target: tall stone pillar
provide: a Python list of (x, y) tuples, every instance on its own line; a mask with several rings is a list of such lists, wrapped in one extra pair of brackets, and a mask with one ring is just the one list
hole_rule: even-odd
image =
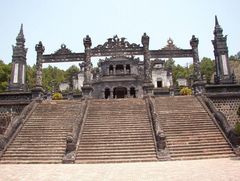
[(191, 41), (190, 39), (190, 44), (192, 48), (192, 55), (193, 59), (194, 73), (193, 78), (194, 83), (193, 84), (194, 94), (201, 94), (205, 92), (205, 84), (202, 79), (200, 69), (200, 64), (198, 52), (198, 46), (199, 42), (198, 38), (195, 37), (195, 35), (193, 35)]
[(38, 99), (40, 99), (42, 96), (44, 92), (44, 90), (42, 86), (42, 62), (44, 61), (42, 61), (44, 50), (45, 52), (45, 47), (43, 45), (41, 41), (35, 46), (36, 53), (37, 52), (36, 69), (36, 82), (35, 86), (32, 90), (32, 92), (33, 98)]
[(153, 90), (154, 86), (152, 82), (151, 71), (151, 63), (150, 59), (149, 44), (149, 37), (145, 32), (142, 37), (143, 52), (144, 60), (144, 81), (143, 86), (144, 94), (147, 95), (151, 95), (153, 94)]
[(91, 79), (92, 75), (91, 70), (92, 70), (91, 57), (91, 46), (92, 44), (91, 39), (88, 34), (83, 40), (84, 45), (85, 49), (85, 53), (84, 68), (84, 80), (82, 89), (83, 95), (85, 98), (93, 96), (92, 95), (92, 93), (93, 89), (91, 85)]
[(198, 46), (199, 42), (198, 38), (195, 37), (195, 35), (193, 35), (191, 41), (190, 39), (190, 44), (192, 48), (193, 59), (194, 73), (194, 81), (197, 81), (202, 80), (201, 75), (200, 68), (200, 64), (198, 52)]
[(18, 92), (25, 91), (27, 90), (26, 81), (26, 57), (27, 49), (24, 44), (25, 42), (25, 40), (23, 32), (23, 25), (21, 25), (20, 31), (16, 39), (16, 46), (13, 46), (12, 64), (12, 68), (10, 80), (8, 90)]
[(215, 16), (215, 21), (214, 36), (214, 40), (212, 40), (212, 43), (214, 47), (215, 62), (216, 72), (214, 79), (215, 80), (215, 84), (228, 84), (235, 83), (234, 76), (235, 78), (234, 74), (231, 74), (229, 64), (228, 50), (227, 43), (227, 36), (223, 36), (223, 30), (219, 24), (218, 21), (217, 16)]

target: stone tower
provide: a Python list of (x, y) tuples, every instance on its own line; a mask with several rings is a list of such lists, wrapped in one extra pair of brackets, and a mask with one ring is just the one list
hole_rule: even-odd
[(20, 31), (16, 39), (16, 46), (13, 46), (12, 65), (11, 77), (10, 79), (9, 86), (8, 90), (17, 92), (20, 91), (26, 91), (27, 87), (26, 86), (26, 57), (27, 49), (24, 44), (25, 42), (25, 40), (23, 32), (23, 25), (21, 25)]
[(229, 66), (228, 50), (227, 43), (227, 35), (223, 36), (223, 30), (219, 24), (217, 17), (216, 15), (215, 17), (215, 21), (214, 36), (214, 40), (212, 40), (212, 43), (214, 47), (215, 63), (216, 70), (216, 74), (214, 78), (215, 83), (218, 84), (229, 84), (234, 83), (234, 75), (231, 74)]

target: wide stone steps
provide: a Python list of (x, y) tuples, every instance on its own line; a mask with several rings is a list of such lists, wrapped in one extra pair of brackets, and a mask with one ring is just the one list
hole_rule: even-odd
[(16, 163), (14, 164), (23, 163), (62, 163), (62, 159), (64, 155), (65, 151), (66, 143), (66, 136), (72, 132), (72, 124), (76, 117), (79, 113), (81, 109), (81, 102), (77, 101), (52, 101), (50, 102), (44, 102), (38, 105), (36, 109), (30, 117), (25, 123), (17, 136), (13, 141), (5, 152), (0, 161), (0, 163)]
[(152, 161), (156, 160), (155, 146), (152, 133), (151, 126), (147, 113), (145, 102), (141, 99), (125, 99), (121, 100), (94, 100), (90, 103), (86, 121), (81, 134), (79, 147), (77, 152), (76, 163), (106, 163), (140, 161)]
[(155, 103), (159, 117), (161, 126), (166, 136), (167, 143), (167, 147), (169, 151), (172, 160), (191, 159), (214, 158), (225, 157), (230, 157), (234, 155), (232, 149), (223, 136), (220, 131), (210, 118), (208, 114), (201, 105), (195, 97), (191, 96), (177, 96), (168, 98), (164, 97), (160, 98), (155, 98)]

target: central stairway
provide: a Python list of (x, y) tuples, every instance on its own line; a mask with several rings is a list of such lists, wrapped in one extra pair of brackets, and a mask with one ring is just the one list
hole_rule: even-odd
[(25, 123), (15, 139), (13, 141), (7, 149), (0, 161), (0, 163), (12, 163), (16, 164), (21, 163), (62, 163), (62, 159), (65, 152), (67, 134), (72, 133), (72, 126), (76, 116), (78, 115), (81, 108), (81, 101), (68, 101), (58, 101), (44, 102), (38, 105), (36, 109), (30, 117)]
[(114, 100), (91, 100), (89, 105), (88, 112), (81, 136), (80, 137), (80, 143), (78, 147), (76, 159), (75, 163), (108, 163), (123, 162), (146, 161), (155, 161), (157, 160), (151, 125), (147, 112), (145, 101), (142, 99), (116, 99)]
[(155, 104), (162, 128), (165, 133), (167, 142), (167, 146), (169, 150), (170, 154), (172, 160), (191, 159), (216, 158), (228, 157), (235, 156), (230, 146), (225, 139), (218, 128), (214, 123), (206, 111), (197, 99), (193, 96), (176, 96), (174, 97), (161, 97), (155, 98)]

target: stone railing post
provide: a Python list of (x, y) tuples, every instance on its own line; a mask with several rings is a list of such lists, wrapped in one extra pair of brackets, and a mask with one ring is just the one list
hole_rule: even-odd
[(152, 121), (153, 128), (155, 137), (157, 154), (158, 158), (162, 160), (169, 160), (170, 158), (167, 147), (166, 141), (166, 137), (163, 130), (161, 129), (160, 124), (160, 120), (157, 113), (156, 112), (155, 105), (151, 97), (150, 96), (146, 96), (145, 99), (148, 109), (151, 121)]

